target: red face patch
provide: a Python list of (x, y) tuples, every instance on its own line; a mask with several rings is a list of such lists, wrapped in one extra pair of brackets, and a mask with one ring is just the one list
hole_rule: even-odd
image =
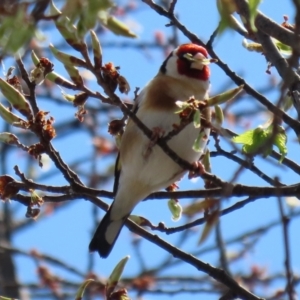
[(208, 55), (206, 49), (201, 46), (194, 44), (189, 43), (191, 44), (184, 44), (180, 46), (176, 53), (178, 57), (177, 61), (177, 65), (178, 73), (185, 76), (205, 81), (209, 79), (210, 75), (210, 70), (208, 66), (203, 66), (203, 70), (195, 69), (191, 68), (191, 63), (185, 57), (184, 59), (184, 55), (188, 53), (194, 56), (198, 53), (199, 53), (203, 54), (207, 59)]

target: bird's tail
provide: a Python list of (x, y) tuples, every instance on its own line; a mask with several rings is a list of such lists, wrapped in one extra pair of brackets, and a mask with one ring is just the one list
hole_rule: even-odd
[(106, 258), (110, 253), (117, 239), (126, 220), (128, 215), (120, 219), (116, 220), (112, 220), (111, 216), (112, 206), (111, 206), (101, 221), (95, 232), (93, 237), (89, 245), (89, 250), (92, 252), (97, 251), (102, 258)]

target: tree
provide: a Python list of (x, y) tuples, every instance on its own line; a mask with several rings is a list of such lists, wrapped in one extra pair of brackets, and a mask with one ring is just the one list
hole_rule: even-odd
[[(295, 256), (300, 245), (297, 238), (299, 194), (297, 138), (300, 132), (299, 80), (298, 67), (299, 56), (298, 41), (300, 7), (296, 0), (289, 4), (245, 0), (191, 1), (170, 0), (116, 1), (114, 7), (111, 1), (55, 1), (42, 0), (33, 2), (5, 1), (1, 4), (1, 57), (5, 72), (0, 81), (2, 96), (0, 111), (1, 170), (0, 175), (1, 216), (0, 239), (0, 295), (23, 299), (25, 291), (31, 299), (46, 298), (73, 299), (81, 284), (88, 285), (84, 292), (85, 298), (94, 298), (100, 295), (109, 299), (120, 299), (128, 294), (132, 297), (149, 297), (188, 296), (196, 293), (212, 299), (296, 299), (299, 280), (296, 274), (299, 257)], [(113, 133), (117, 139), (126, 119), (131, 118), (138, 122), (130, 109), (137, 90), (126, 96), (129, 86), (141, 86), (155, 74), (151, 65), (157, 68), (170, 49), (187, 40), (206, 47), (210, 56), (217, 61), (213, 69), (211, 94), (220, 105), (214, 107), (209, 146), (203, 162), (205, 169), (195, 182), (183, 180), (180, 191), (158, 192), (149, 196), (133, 213), (138, 216), (125, 224), (134, 235), (124, 230), (111, 256), (105, 261), (88, 253), (88, 241), (99, 219), (98, 212), (109, 208), (103, 198), (112, 199), (113, 168), (117, 150), (116, 143), (109, 133)], [(184, 207), (179, 225), (170, 222), (166, 203), (171, 198), (176, 203), (175, 214)], [(295, 25), (286, 17), (274, 21), (258, 10), (258, 6), (271, 13), (280, 9), (279, 15), (295, 13)], [(130, 18), (134, 18), (146, 27), (141, 40), (135, 39), (138, 25), (129, 27)], [(119, 260), (130, 253), (133, 265), (125, 264), (127, 259), (122, 260), (109, 280), (107, 278)], [(228, 102), (235, 86), (240, 86), (244, 91)], [(119, 285), (115, 285), (124, 266), (125, 270)], [(157, 31), (150, 37), (148, 27)], [(187, 169), (194, 171), (193, 166), (185, 165)], [(86, 217), (89, 208), (92, 216)]]

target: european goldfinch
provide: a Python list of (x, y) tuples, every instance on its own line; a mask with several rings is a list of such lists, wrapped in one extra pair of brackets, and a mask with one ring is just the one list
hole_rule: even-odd
[[(103, 259), (109, 255), (126, 220), (136, 205), (150, 194), (161, 189), (169, 186), (180, 179), (186, 172), (164, 152), (159, 146), (152, 143), (133, 121), (129, 119), (121, 140), (119, 158), (121, 169), (115, 185), (116, 189), (115, 199), (97, 229), (89, 246), (89, 251), (97, 251)], [(164, 136), (174, 129), (174, 125), (180, 124), (180, 117), (175, 112), (179, 109), (175, 102), (188, 100), (192, 96), (201, 101), (208, 98), (210, 70), (208, 66), (207, 52), (202, 46), (191, 44), (184, 44), (173, 50), (163, 63), (158, 73), (145, 87), (140, 93), (136, 100), (135, 106), (136, 116), (150, 129), (158, 129)], [(203, 151), (197, 152), (193, 150), (193, 145), (201, 130), (191, 123), (168, 141), (168, 145), (181, 158), (191, 163), (197, 161), (203, 153), (210, 133), (210, 128), (201, 128), (204, 133), (200, 147)], [(201, 112), (203, 118), (210, 121), (210, 109), (207, 108)]]

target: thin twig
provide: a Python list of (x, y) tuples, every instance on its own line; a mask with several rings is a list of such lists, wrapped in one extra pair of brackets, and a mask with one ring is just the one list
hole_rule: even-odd
[(284, 252), (285, 250), (285, 262), (286, 278), (287, 282), (286, 287), (286, 291), (290, 300), (295, 300), (296, 298), (296, 294), (294, 289), (293, 278), (293, 274), (291, 266), (291, 260), (290, 247), (289, 234), (288, 227), (290, 219), (285, 215), (283, 206), (282, 199), (281, 197), (278, 197), (278, 205), (281, 218), (282, 226), (283, 230)]

